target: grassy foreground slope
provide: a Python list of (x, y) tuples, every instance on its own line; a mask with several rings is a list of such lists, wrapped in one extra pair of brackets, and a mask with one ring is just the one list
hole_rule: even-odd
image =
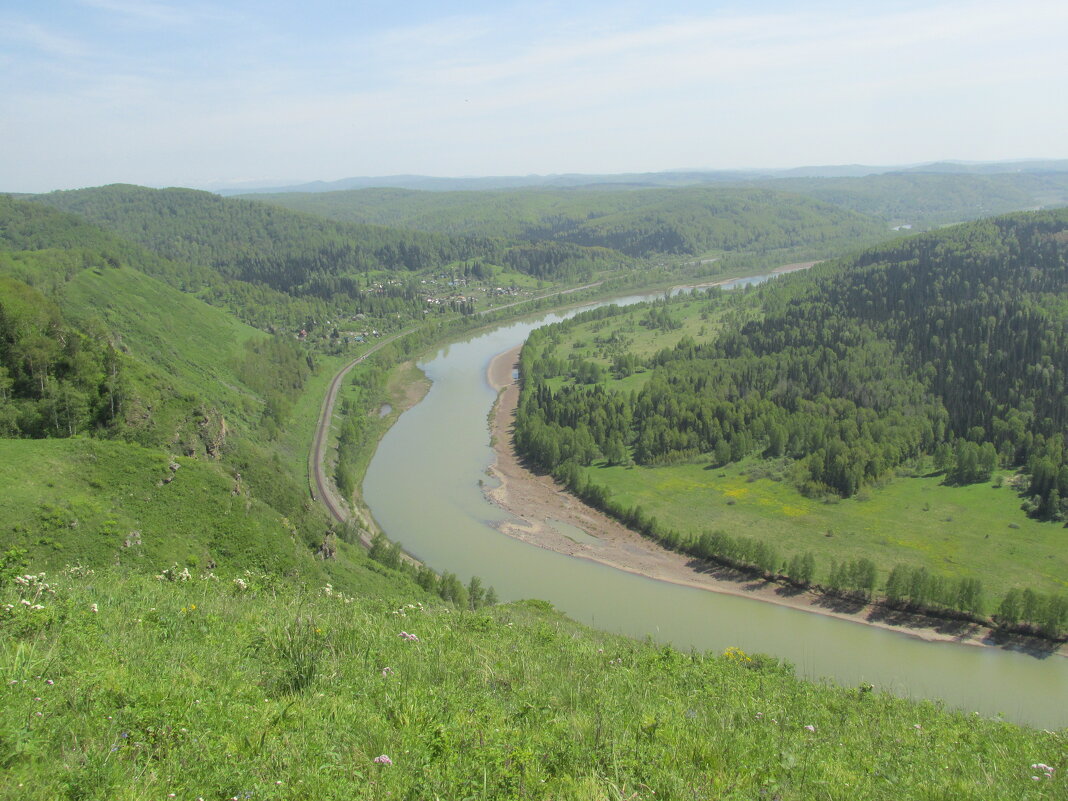
[(1068, 754), (1066, 734), (1036, 731), (892, 698), (876, 690), (833, 688), (794, 679), (786, 667), (732, 650), (722, 656), (690, 654), (589, 631), (534, 601), (468, 613), (342, 595), (328, 588), (305, 589), (261, 575), (193, 575), (187, 580), (76, 570), (5, 583), (0, 611), (0, 667), (5, 713), (0, 722), (0, 796), (24, 799), (356, 799), (754, 799), (1033, 799), (1065, 797)]

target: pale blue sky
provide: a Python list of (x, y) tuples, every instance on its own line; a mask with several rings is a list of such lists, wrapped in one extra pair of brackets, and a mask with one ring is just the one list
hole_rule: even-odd
[(494, 2), (329, 2), (130, 0), (0, 0), (0, 191), (42, 191), (115, 182), (191, 186), (258, 180), (280, 183), (402, 173), (446, 176), (795, 166), (813, 164), (899, 164), (945, 159), (1068, 158), (1068, 106), (1060, 100), (1068, 81), (1068, 3), (1058, 0), (919, 2)]

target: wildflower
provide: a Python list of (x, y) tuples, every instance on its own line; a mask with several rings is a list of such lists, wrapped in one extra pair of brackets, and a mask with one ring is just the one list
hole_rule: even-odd
[(419, 641), (419, 637), (413, 633), (409, 633), (403, 630), (399, 635), (399, 636), (408, 641)]
[(383, 754), (373, 759), (374, 763), (388, 766), (393, 764), (392, 760), (387, 755)]
[(54, 685), (54, 681), (50, 679), (48, 679), (47, 681), (46, 679), (46, 684), (50, 686)]
[(804, 728), (809, 731), (811, 732), (815, 732), (815, 726), (810, 724), (811, 725), (805, 725)]
[(382, 669), (381, 674), (383, 676), (390, 676), (395, 674), (392, 668), (387, 666)]
[(741, 649), (734, 646), (729, 646), (724, 652), (724, 657), (729, 660), (744, 663), (751, 663), (752, 659)]

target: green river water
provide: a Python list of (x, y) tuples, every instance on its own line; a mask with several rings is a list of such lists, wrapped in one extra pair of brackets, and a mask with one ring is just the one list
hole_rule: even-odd
[[(388, 536), (435, 569), (452, 571), (465, 581), (474, 574), (495, 588), (502, 600), (541, 597), (576, 619), (605, 630), (672, 644), (678, 648), (721, 651), (730, 645), (792, 661), (801, 676), (826, 679), (847, 686), (869, 683), (900, 696), (939, 701), (953, 707), (1049, 729), (1068, 727), (1068, 658), (1039, 656), (997, 648), (926, 642), (908, 635), (746, 598), (720, 594), (656, 581), (526, 544), (498, 532), (491, 524), (510, 516), (484, 499), (481, 483), (491, 481), (485, 472), (493, 460), (486, 417), (496, 397), (485, 377), (491, 357), (522, 342), (532, 329), (563, 318), (551, 313), (534, 320), (511, 324), (446, 347), (420, 366), (434, 383), (425, 399), (402, 416), (380, 443), (363, 484), (364, 499)], [(637, 296), (616, 303), (639, 301)]]

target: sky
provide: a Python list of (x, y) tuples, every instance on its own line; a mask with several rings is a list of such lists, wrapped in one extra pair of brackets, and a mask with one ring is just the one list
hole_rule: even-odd
[(114, 183), (203, 187), (249, 182), (272, 185), (398, 174), (465, 176), (631, 172), (843, 164), (898, 165), (949, 159), (980, 161), (1068, 157), (1068, 54), (1068, 4), (1063, 0), (822, 2), (707, 2), (400, 1), (0, 0), (0, 191), (37, 192)]

